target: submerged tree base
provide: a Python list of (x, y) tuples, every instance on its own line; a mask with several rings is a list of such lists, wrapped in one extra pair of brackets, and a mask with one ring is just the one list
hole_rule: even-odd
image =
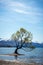
[(15, 56), (22, 55), (23, 55), (25, 54), (15, 53), (14, 54)]
[(23, 54), (18, 53), (19, 48), (16, 48), (14, 54), (18, 56), (19, 55), (25, 55)]
[(14, 53), (15, 58), (17, 61), (18, 56), (23, 55), (25, 54), (21, 54), (17, 53), (18, 54)]

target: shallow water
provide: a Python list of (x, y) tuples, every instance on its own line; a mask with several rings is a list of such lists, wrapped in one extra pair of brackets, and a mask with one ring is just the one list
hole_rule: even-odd
[[(21, 49), (17, 51), (20, 53), (25, 55), (21, 55), (17, 57), (17, 60), (28, 63), (33, 62), (39, 63), (43, 63), (43, 48), (37, 48), (32, 51), (30, 52), (27, 52)], [(0, 50), (0, 60), (13, 60), (11, 61), (16, 60), (15, 56), (8, 56), (4, 55), (6, 56), (1, 56), (1, 54), (13, 54), (15, 49), (14, 47), (12, 48), (5, 48), (1, 47)]]

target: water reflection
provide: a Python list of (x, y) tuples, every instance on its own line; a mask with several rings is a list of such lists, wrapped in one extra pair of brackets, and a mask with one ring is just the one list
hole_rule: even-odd
[(17, 61), (18, 56), (16, 55), (14, 57)]
[[(17, 60), (28, 63), (30, 62), (43, 63), (43, 48), (37, 48), (31, 52), (27, 52), (29, 53), (22, 51), (24, 50), (19, 50), (20, 54), (21, 53), (26, 55), (21, 55), (9, 56), (5, 56), (7, 55), (2, 56), (0, 55), (0, 60), (13, 60), (11, 61), (16, 60)], [(0, 54), (12, 54), (14, 53), (14, 48), (0, 48)]]

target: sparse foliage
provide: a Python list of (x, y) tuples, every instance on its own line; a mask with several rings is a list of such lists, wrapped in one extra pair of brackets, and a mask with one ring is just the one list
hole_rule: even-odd
[(15, 40), (16, 48), (15, 53), (18, 54), (17, 50), (23, 47), (23, 44), (29, 43), (31, 45), (27, 48), (34, 48), (31, 43), (32, 41), (32, 39), (33, 37), (31, 32), (29, 32), (23, 28), (19, 28), (21, 29), (14, 34), (14, 32), (11, 37), (12, 40)]

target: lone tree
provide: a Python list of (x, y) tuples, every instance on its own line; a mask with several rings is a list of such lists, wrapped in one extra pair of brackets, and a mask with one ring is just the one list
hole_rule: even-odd
[[(18, 53), (18, 49), (21, 49), (25, 43), (26, 48), (25, 46), (25, 48), (35, 49), (34, 48), (34, 46), (32, 46), (32, 37), (33, 37), (31, 32), (29, 32), (23, 28), (19, 28), (21, 29), (14, 34), (14, 32), (11, 37), (12, 40), (15, 40), (16, 48), (14, 53), (16, 54), (20, 54)], [(28, 44), (30, 45), (27, 45)]]

